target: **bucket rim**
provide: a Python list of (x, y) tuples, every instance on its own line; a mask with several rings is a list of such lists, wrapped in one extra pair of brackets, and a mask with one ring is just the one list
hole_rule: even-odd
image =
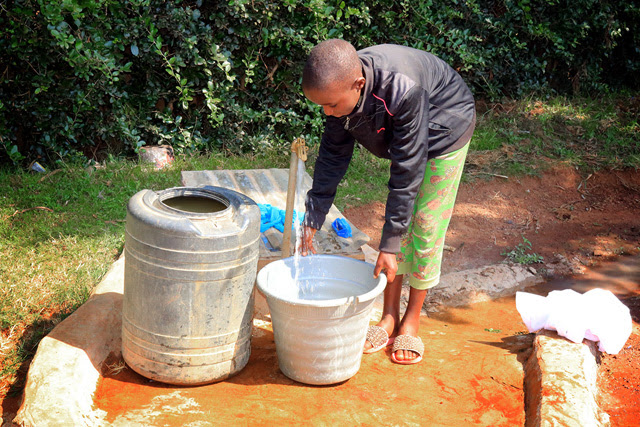
[[(270, 266), (280, 263), (293, 262), (294, 257), (289, 257), (273, 261), (262, 268), (258, 273), (256, 279), (256, 285), (259, 291), (267, 298), (286, 303), (293, 306), (324, 308), (333, 307), (337, 307), (348, 304), (357, 303), (364, 303), (374, 299), (382, 293), (387, 283), (386, 275), (382, 272), (375, 278), (376, 284), (372, 289), (360, 295), (351, 296), (324, 300), (308, 300), (284, 298), (271, 292), (262, 282), (265, 281), (264, 276), (268, 273)], [(373, 269), (373, 265), (364, 261), (345, 256), (325, 254), (315, 254), (306, 256), (316, 259), (338, 259), (341, 261), (361, 264), (365, 264)]]

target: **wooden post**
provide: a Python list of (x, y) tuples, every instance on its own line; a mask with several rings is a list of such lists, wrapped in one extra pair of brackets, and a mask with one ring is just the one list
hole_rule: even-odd
[(305, 163), (307, 159), (307, 147), (303, 138), (296, 138), (293, 142), (291, 148), (292, 152), (291, 156), (288, 181), (287, 198), (286, 202), (285, 219), (281, 252), (282, 252), (282, 259), (291, 256), (291, 233), (297, 183), (298, 161), (300, 158)]
[(282, 248), (282, 258), (288, 258), (291, 254), (291, 238), (292, 222), (295, 198), (298, 157), (294, 149), (292, 150), (290, 163), (287, 194), (284, 226)]

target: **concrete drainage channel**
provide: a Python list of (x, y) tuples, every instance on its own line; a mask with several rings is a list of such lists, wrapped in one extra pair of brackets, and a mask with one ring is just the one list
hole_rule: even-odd
[[(21, 407), (13, 422), (20, 426), (103, 426), (106, 413), (94, 409), (93, 396), (102, 370), (121, 358), (121, 321), (124, 261), (122, 256), (112, 267), (86, 303), (56, 327), (41, 343), (30, 367)], [(527, 426), (564, 425), (596, 426), (608, 424), (608, 415), (600, 410), (596, 402), (597, 352), (595, 343), (588, 341), (577, 345), (549, 331), (540, 331), (535, 335), (530, 353), (524, 364), (523, 386)], [(517, 291), (539, 284), (542, 280), (535, 271), (519, 265), (498, 264), (476, 269), (443, 275), (440, 285), (431, 292), (424, 306), (425, 313), (436, 311), (443, 305), (463, 306), (486, 300), (512, 295)], [(368, 261), (377, 254), (370, 249), (364, 252)]]
[(531, 426), (573, 425), (578, 426), (603, 426), (609, 424), (609, 416), (596, 404), (597, 389), (596, 385), (597, 373), (597, 349), (593, 342), (586, 340), (582, 343), (577, 344), (560, 337), (554, 332), (542, 330), (536, 334), (532, 353), (526, 362), (524, 383), (525, 391), (526, 425)]
[[(608, 425), (609, 416), (597, 406), (597, 346), (593, 341), (585, 340), (581, 343), (574, 343), (560, 336), (554, 331), (541, 330), (535, 334), (531, 352), (524, 365), (524, 382), (526, 426), (601, 426)], [(499, 264), (467, 271), (452, 273), (444, 277), (438, 290), (431, 295), (425, 306), (437, 307), (440, 301), (447, 301), (452, 307), (510, 295), (543, 281), (534, 270), (520, 265)]]

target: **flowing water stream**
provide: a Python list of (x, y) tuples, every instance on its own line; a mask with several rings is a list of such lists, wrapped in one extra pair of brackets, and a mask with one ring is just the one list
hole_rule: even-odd
[(297, 283), (299, 279), (300, 249), (302, 242), (302, 224), (301, 217), (306, 211), (305, 205), (306, 193), (304, 188), (305, 163), (302, 159), (298, 158), (294, 204), (294, 211), (298, 217), (294, 217), (293, 221), (295, 238), (294, 255), (294, 283)]

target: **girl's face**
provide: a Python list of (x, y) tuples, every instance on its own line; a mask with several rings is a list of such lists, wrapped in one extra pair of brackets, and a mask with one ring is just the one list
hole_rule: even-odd
[(325, 88), (320, 89), (316, 88), (311, 88), (303, 89), (305, 96), (311, 101), (323, 107), (325, 115), (337, 117), (342, 117), (351, 113), (355, 107), (359, 99), (361, 91), (364, 86), (365, 81), (364, 77), (358, 77), (349, 85), (345, 85), (341, 82), (336, 82)]

